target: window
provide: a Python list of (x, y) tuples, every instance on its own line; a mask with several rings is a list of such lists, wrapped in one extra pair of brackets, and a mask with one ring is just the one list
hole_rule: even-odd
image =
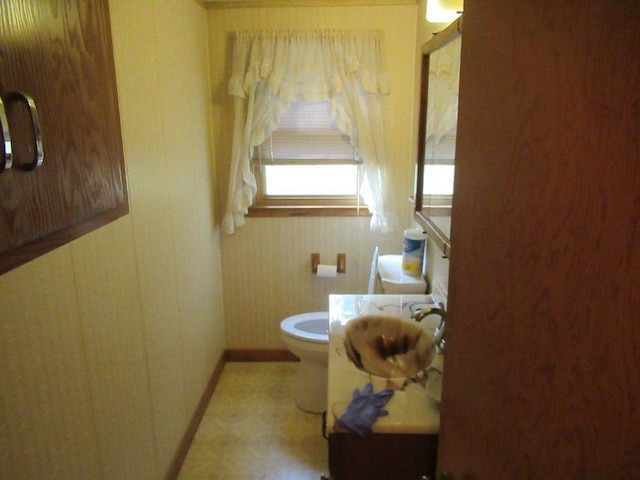
[[(370, 230), (383, 233), (394, 231), (398, 227), (392, 192), (384, 187), (390, 174), (390, 167), (384, 123), (386, 98), (389, 94), (389, 79), (384, 67), (383, 36), (380, 30), (300, 30), (284, 31), (235, 31), (229, 93), (233, 97), (234, 117), (230, 138), (232, 142), (227, 200), (221, 230), (230, 235), (243, 225), (247, 215), (316, 215), (370, 215)], [(279, 153), (278, 134), (288, 132), (281, 115), (291, 104), (291, 99), (320, 100), (330, 103), (331, 116), (327, 114), (326, 103), (324, 117), (334, 118), (340, 130), (329, 128), (332, 134), (327, 137), (318, 126), (309, 126), (312, 116), (299, 112), (290, 131), (295, 133), (293, 144), (303, 147), (290, 152)], [(324, 188), (312, 191), (290, 172), (302, 172), (302, 178), (322, 186), (320, 170), (329, 170), (330, 185), (337, 184), (336, 179), (357, 178), (356, 186), (337, 193)], [(323, 141), (329, 139), (328, 144), (347, 147), (346, 153), (333, 157)], [(281, 177), (280, 185), (286, 185), (288, 191), (276, 191), (271, 186), (276, 175)], [(351, 171), (349, 175), (333, 170), (336, 165)], [(299, 185), (302, 191), (292, 192), (289, 187)], [(349, 140), (353, 141), (360, 151), (354, 151)]]
[(270, 207), (326, 207), (338, 210), (356, 206), (358, 202), (359, 168), (360, 158), (349, 137), (339, 130), (332, 120), (328, 100), (317, 102), (294, 102), (278, 121), (278, 128), (260, 145), (254, 149), (252, 160), (253, 171), (258, 183), (258, 190), (255, 205), (250, 212)]
[(454, 191), (455, 157), (456, 128), (454, 128), (449, 134), (442, 138), (438, 145), (433, 145), (433, 135), (427, 139), (426, 149), (428, 161), (426, 161), (424, 166), (423, 205), (429, 206), (431, 215), (449, 215)]

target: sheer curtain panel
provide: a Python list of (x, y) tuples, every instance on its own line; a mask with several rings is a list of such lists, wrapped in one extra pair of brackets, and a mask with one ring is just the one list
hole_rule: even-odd
[(292, 102), (325, 100), (329, 102), (332, 119), (359, 152), (364, 166), (364, 172), (361, 196), (372, 215), (371, 230), (381, 232), (395, 231), (397, 221), (387, 190), (388, 162), (385, 126), (385, 99), (389, 92), (389, 84), (382, 52), (382, 33), (378, 31), (242, 31), (236, 32), (234, 41), (232, 75), (229, 84), (229, 94), (233, 96), (235, 114), (229, 191), (222, 230), (230, 235), (244, 223), (244, 218), (253, 202), (258, 187), (250, 165), (254, 147), (263, 142), (278, 126), (278, 120)]

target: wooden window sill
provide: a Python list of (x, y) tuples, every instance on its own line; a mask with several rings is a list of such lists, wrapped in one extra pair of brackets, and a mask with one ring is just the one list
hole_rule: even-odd
[(359, 208), (357, 207), (318, 206), (253, 206), (249, 208), (247, 217), (281, 217), (294, 216), (317, 217), (322, 217), (333, 216), (337, 217), (354, 216), (370, 216), (371, 214), (365, 206)]

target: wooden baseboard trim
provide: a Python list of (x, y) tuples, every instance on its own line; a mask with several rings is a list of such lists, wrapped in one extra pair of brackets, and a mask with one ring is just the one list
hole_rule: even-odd
[(299, 361), (299, 358), (289, 351), (288, 350), (272, 349), (228, 349), (225, 353), (225, 360), (231, 362), (260, 362), (283, 361)]
[(280, 361), (300, 361), (294, 354), (287, 350), (273, 349), (229, 349), (224, 352), (218, 361), (201, 397), (178, 447), (173, 459), (164, 477), (164, 480), (176, 480), (195, 436), (203, 416), (210, 401), (226, 362), (257, 362)]
[(218, 361), (202, 395), (178, 447), (173, 459), (164, 477), (164, 480), (176, 480), (184, 462), (210, 400), (223, 370), (225, 362), (225, 353), (223, 353)]

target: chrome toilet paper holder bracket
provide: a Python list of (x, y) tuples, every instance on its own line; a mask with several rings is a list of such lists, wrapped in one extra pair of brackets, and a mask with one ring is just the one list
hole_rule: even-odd
[[(336, 262), (337, 268), (337, 273), (346, 273), (346, 253), (338, 253)], [(320, 264), (320, 253), (311, 253), (311, 261), (312, 273), (317, 273), (318, 269), (318, 265)]]

